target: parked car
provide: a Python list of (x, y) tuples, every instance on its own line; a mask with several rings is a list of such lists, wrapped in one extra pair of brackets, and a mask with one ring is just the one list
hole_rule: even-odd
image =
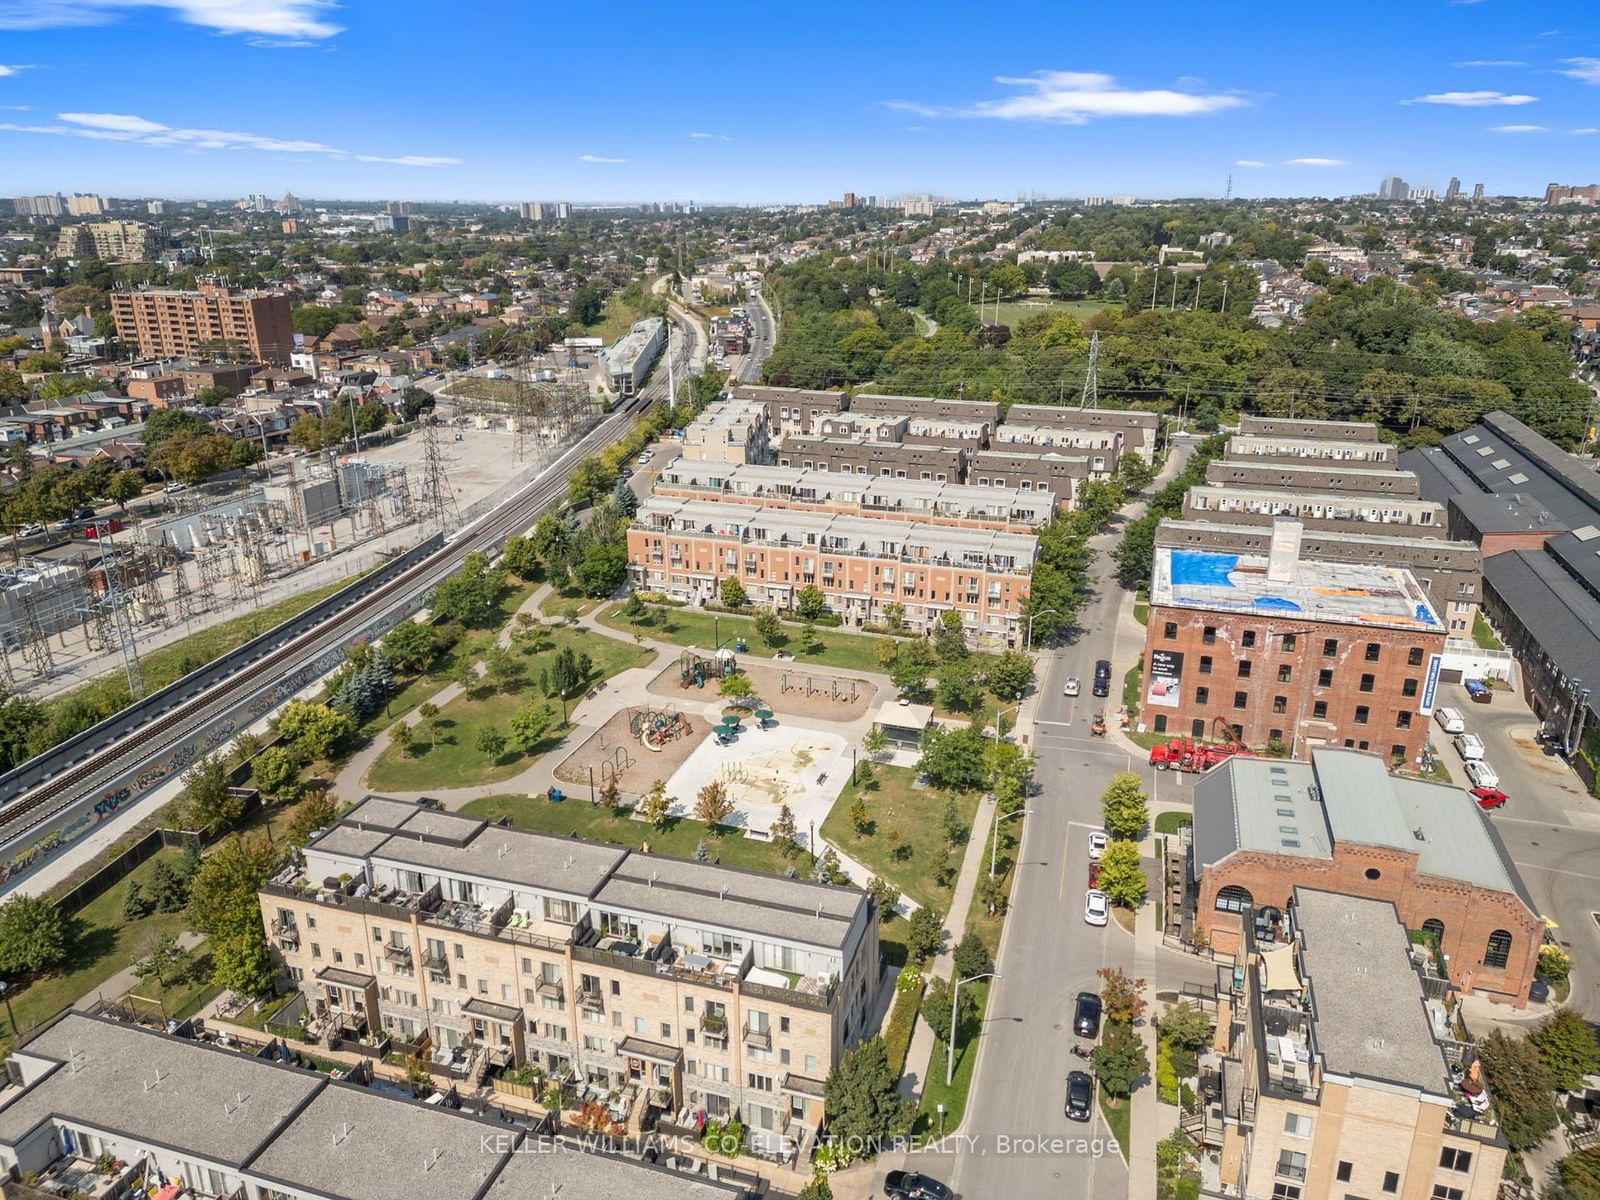
[(1475, 679), (1468, 679), (1462, 684), (1473, 702), (1486, 704), (1492, 703), (1493, 697), (1492, 691), (1485, 682)]
[(176, 481), (167, 484), (163, 488), (163, 493), (169, 495), (179, 493), (187, 490), (187, 485), (182, 482)]
[(1484, 742), (1476, 734), (1468, 733), (1461, 733), (1454, 738), (1454, 746), (1460, 756), (1464, 761), (1469, 762), (1483, 759), (1485, 752)]
[(1454, 735), (1464, 733), (1465, 729), (1464, 719), (1459, 711), (1449, 707), (1440, 707), (1434, 713), (1435, 721), (1446, 734)]
[(1464, 765), (1465, 771), (1475, 788), (1484, 789), (1492, 789), (1497, 787), (1499, 781), (1497, 773), (1493, 769), (1485, 760), (1478, 758), (1469, 760)]
[(884, 1184), (885, 1195), (896, 1200), (953, 1200), (954, 1193), (947, 1185), (928, 1176), (915, 1172), (897, 1170), (888, 1172)]
[(1074, 1033), (1079, 1036), (1093, 1038), (1098, 1036), (1102, 1012), (1102, 1004), (1099, 996), (1092, 992), (1079, 992), (1076, 998), (1073, 1025)]
[(1470, 791), (1481, 809), (1490, 810), (1501, 808), (1506, 804), (1508, 798), (1504, 792), (1495, 787), (1475, 787)]
[(1077, 676), (1067, 677), (1064, 683), (1063, 692), (1064, 696), (1071, 697), (1076, 697), (1080, 695), (1080, 684)]
[(1084, 921), (1091, 926), (1105, 926), (1108, 922), (1108, 902), (1104, 893), (1096, 889), (1092, 889), (1086, 892), (1084, 910)]
[(1084, 1071), (1074, 1070), (1068, 1074), (1065, 1104), (1065, 1116), (1070, 1120), (1088, 1122), (1091, 1118), (1094, 1084), (1093, 1077)]
[(1095, 697), (1105, 697), (1109, 695), (1111, 679), (1111, 663), (1107, 660), (1098, 660), (1096, 664), (1092, 692)]
[(1100, 831), (1092, 831), (1088, 837), (1088, 856), (1091, 861), (1098, 861), (1102, 856), (1108, 843), (1108, 835)]

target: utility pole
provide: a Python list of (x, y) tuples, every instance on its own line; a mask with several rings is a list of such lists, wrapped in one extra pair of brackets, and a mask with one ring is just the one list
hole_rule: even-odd
[(1150, 304), (1150, 310), (1154, 311), (1157, 303), (1157, 299), (1159, 283), (1160, 265), (1157, 264), (1154, 271), (1154, 276), (1152, 284), (1152, 296)]
[(1220, 314), (1226, 316), (1226, 304), (1229, 279), (1225, 277), (1222, 295)]

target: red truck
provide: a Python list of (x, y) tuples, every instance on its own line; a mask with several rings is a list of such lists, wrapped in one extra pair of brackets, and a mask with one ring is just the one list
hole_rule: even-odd
[(1254, 752), (1245, 746), (1220, 716), (1213, 719), (1213, 736), (1216, 740), (1210, 742), (1198, 741), (1188, 737), (1177, 738), (1152, 748), (1148, 762), (1158, 770), (1174, 770), (1190, 773), (1203, 772), (1235, 755), (1253, 756)]

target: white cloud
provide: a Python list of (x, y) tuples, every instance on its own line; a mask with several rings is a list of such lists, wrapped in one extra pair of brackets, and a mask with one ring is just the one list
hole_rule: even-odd
[(21, 112), (32, 111), (33, 105), (0, 105), (0, 110), (8, 111)]
[(1574, 57), (1561, 60), (1567, 68), (1561, 73), (1590, 85), (1600, 86), (1600, 58), (1590, 57)]
[(1530, 124), (1508, 124), (1489, 127), (1490, 131), (1499, 134), (1527, 134), (1548, 132), (1547, 127)]
[(7, 77), (14, 76), (20, 72), (33, 69), (33, 64), (0, 64), (0, 77)]
[(1041, 71), (1026, 77), (996, 76), (995, 83), (1022, 90), (1012, 95), (962, 106), (934, 105), (915, 101), (893, 100), (884, 102), (887, 107), (931, 118), (976, 118), (1081, 125), (1095, 118), (1158, 116), (1180, 117), (1204, 115), (1249, 104), (1243, 97), (1230, 94), (1207, 94), (1169, 89), (1136, 90), (1118, 86), (1114, 76), (1095, 72)]
[(1234, 165), (1239, 167), (1254, 168), (1264, 167), (1266, 165), (1262, 160), (1244, 159), (1240, 159), (1235, 161)]
[(1347, 165), (1346, 160), (1324, 157), (1297, 157), (1286, 161), (1286, 165), (1292, 165), (1316, 167), (1333, 167)]
[(1580, 128), (1575, 128), (1569, 131), (1573, 135), (1577, 135), (1582, 136), (1600, 133), (1600, 128), (1594, 127), (1582, 127)]
[(692, 132), (688, 135), (690, 139), (701, 140), (708, 140), (731, 141), (731, 136), (716, 133), (706, 132)]
[(585, 162), (601, 164), (617, 164), (624, 163), (628, 160), (624, 158), (602, 156), (590, 154), (584, 154), (579, 156), (579, 160)]
[(452, 157), (419, 155), (381, 156), (360, 154), (316, 141), (245, 132), (200, 128), (173, 127), (132, 114), (112, 113), (70, 112), (56, 114), (57, 124), (26, 125), (0, 122), (0, 131), (133, 143), (160, 148), (178, 147), (188, 151), (225, 150), (321, 155), (336, 159), (407, 166), (430, 167), (454, 165), (461, 161)]
[(1488, 60), (1469, 60), (1459, 61), (1452, 64), (1454, 68), (1461, 69), (1490, 68), (1520, 68), (1528, 65), (1525, 61), (1508, 59), (1490, 59)]
[(1402, 102), (1408, 104), (1422, 104), (1464, 107), (1519, 106), (1537, 102), (1538, 97), (1524, 94), (1509, 94), (1498, 91), (1483, 90), (1479, 91), (1454, 91), (1425, 95)]
[(0, 0), (0, 29), (22, 30), (96, 25), (114, 22), (136, 9), (163, 9), (180, 21), (229, 34), (253, 34), (275, 39), (288, 39), (287, 44), (303, 44), (331, 37), (343, 30), (323, 17), (335, 7), (331, 0)]

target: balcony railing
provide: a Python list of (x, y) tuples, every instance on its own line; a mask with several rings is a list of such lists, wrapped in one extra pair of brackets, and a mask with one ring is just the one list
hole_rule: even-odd
[(602, 995), (598, 991), (580, 990), (578, 994), (578, 1006), (582, 1009), (589, 1011), (600, 1012), (604, 1010), (604, 1003)]
[(1302, 1181), (1306, 1179), (1306, 1166), (1281, 1161), (1276, 1165), (1275, 1172), (1278, 1177)]
[(761, 1050), (770, 1051), (772, 1047), (772, 1036), (770, 1028), (756, 1028), (747, 1024), (743, 1031), (743, 1041), (749, 1047)]

